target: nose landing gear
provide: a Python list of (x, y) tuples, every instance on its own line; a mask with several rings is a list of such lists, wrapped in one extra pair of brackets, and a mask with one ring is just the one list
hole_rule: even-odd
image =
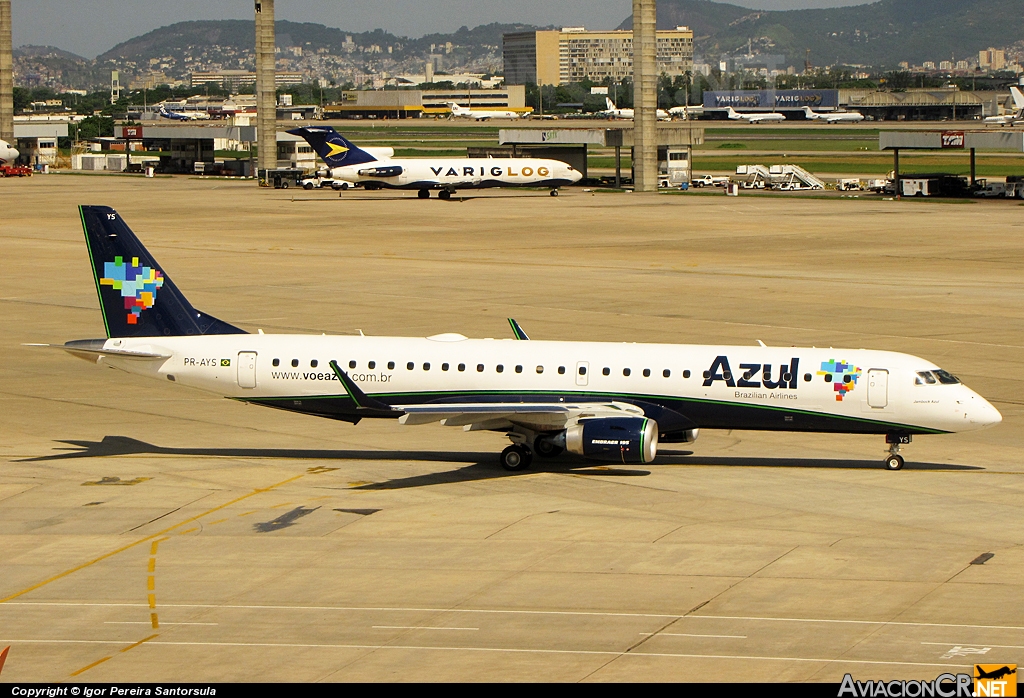
[(889, 444), (889, 454), (884, 461), (885, 469), (892, 471), (897, 471), (902, 469), (906, 463), (904, 459), (900, 454), (901, 446), (907, 444), (911, 443), (912, 439), (911, 435), (889, 434), (886, 437), (886, 443)]

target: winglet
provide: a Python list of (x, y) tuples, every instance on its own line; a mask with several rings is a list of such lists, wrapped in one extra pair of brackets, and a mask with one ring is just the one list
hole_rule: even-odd
[(527, 334), (523, 330), (516, 320), (512, 318), (507, 318), (516, 340), (528, 340), (530, 339)]
[(389, 412), (400, 412), (384, 402), (377, 400), (366, 395), (348, 376), (345, 372), (341, 370), (336, 361), (332, 360), (329, 365), (344, 387), (348, 395), (356, 405), (357, 409), (362, 410), (369, 410)]

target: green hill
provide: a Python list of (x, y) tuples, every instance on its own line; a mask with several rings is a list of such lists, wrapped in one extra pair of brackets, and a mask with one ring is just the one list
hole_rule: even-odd
[[(712, 58), (746, 49), (749, 40), (763, 53), (784, 53), (792, 65), (802, 66), (806, 49), (810, 49), (812, 62), (819, 65), (836, 63), (894, 67), (901, 61), (915, 63), (974, 57), (984, 48), (1009, 46), (1024, 39), (1024, 14), (1021, 0), (883, 0), (866, 5), (826, 9), (779, 11), (754, 11), (739, 6), (705, 0), (658, 0), (658, 27), (666, 28), (684, 25), (694, 28), (696, 51)], [(627, 30), (632, 26), (630, 16), (619, 27)]]

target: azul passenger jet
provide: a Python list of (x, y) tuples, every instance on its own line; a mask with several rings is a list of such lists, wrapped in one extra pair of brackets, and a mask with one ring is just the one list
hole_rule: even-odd
[(418, 190), (420, 198), (429, 198), (431, 189), (440, 189), (439, 198), (448, 199), (457, 189), (526, 186), (551, 188), (551, 196), (557, 196), (558, 187), (576, 183), (582, 178), (582, 174), (566, 163), (557, 160), (530, 158), (405, 158), (399, 159), (378, 157), (357, 147), (328, 126), (311, 126), (291, 130), (287, 133), (303, 137), (331, 169), (331, 178), (355, 184), (361, 184), (367, 189), (399, 189)]
[(444, 333), (425, 338), (252, 334), (194, 309), (113, 208), (83, 205), (80, 209), (107, 337), (72, 341), (58, 346), (75, 356), (124, 371), (212, 392), (239, 401), (354, 423), (366, 418), (391, 419), (404, 426), (432, 423), (505, 434), (512, 443), (501, 453), (500, 462), (509, 471), (528, 467), (534, 454), (547, 458), (565, 451), (592, 459), (624, 463), (651, 463), (661, 443), (693, 442), (702, 428), (847, 433), (884, 435), (891, 448), (884, 466), (897, 471), (905, 464), (898, 450), (914, 435), (978, 430), (1001, 422), (999, 411), (952, 375), (924, 359), (905, 354), (868, 350), (542, 341), (531, 340), (510, 320), (517, 340), (482, 340)]
[(208, 112), (202, 111), (180, 112), (176, 112), (168, 110), (165, 105), (161, 105), (158, 112), (159, 116), (168, 119), (181, 121), (208, 120), (211, 118)]

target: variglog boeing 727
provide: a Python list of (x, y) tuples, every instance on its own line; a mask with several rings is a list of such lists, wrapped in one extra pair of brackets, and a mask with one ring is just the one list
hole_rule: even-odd
[(308, 126), (287, 131), (305, 139), (331, 169), (331, 178), (354, 184), (361, 184), (367, 189), (395, 189), (418, 190), (420, 198), (429, 198), (431, 189), (439, 189), (439, 198), (448, 199), (454, 191), (461, 189), (499, 187), (549, 187), (553, 196), (557, 196), (558, 188), (580, 181), (582, 174), (566, 163), (557, 160), (533, 158), (391, 158), (379, 157), (354, 145), (328, 126)]
[(928, 360), (905, 354), (869, 350), (542, 341), (530, 340), (512, 320), (517, 341), (473, 340), (458, 334), (439, 334), (427, 338), (252, 334), (194, 309), (113, 208), (82, 205), (81, 215), (106, 331), (106, 338), (69, 341), (59, 347), (78, 357), (140, 375), (206, 390), (235, 400), (354, 423), (366, 418), (392, 419), (403, 425), (434, 423), (505, 434), (512, 443), (501, 454), (500, 462), (508, 470), (527, 468), (534, 454), (551, 457), (565, 450), (587, 458), (624, 463), (647, 463), (655, 459), (659, 443), (693, 442), (702, 428), (847, 433), (884, 435), (890, 448), (884, 466), (897, 471), (905, 464), (898, 450), (914, 436), (978, 430), (1001, 422), (1001, 415), (989, 402)]

